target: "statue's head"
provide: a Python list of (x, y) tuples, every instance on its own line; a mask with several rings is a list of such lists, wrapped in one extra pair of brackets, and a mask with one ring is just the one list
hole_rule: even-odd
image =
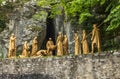
[(25, 41), (25, 44), (27, 44), (27, 41)]
[(11, 35), (11, 36), (15, 36), (13, 32)]
[(63, 32), (59, 32), (59, 35), (63, 34), (61, 33)]
[(97, 24), (93, 24), (93, 28), (96, 28)]
[(64, 35), (64, 37), (67, 37), (67, 35)]
[(86, 30), (83, 30), (83, 35), (86, 35)]
[(83, 29), (83, 33), (86, 33), (85, 29), (84, 31)]
[(49, 38), (49, 40), (52, 40), (52, 38)]
[(37, 35), (36, 37), (33, 39), (37, 39)]
[(79, 35), (77, 34), (79, 33), (75, 33), (75, 36)]

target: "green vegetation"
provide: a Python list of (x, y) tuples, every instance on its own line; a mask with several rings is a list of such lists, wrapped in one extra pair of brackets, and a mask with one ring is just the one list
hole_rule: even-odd
[(47, 12), (43, 11), (37, 11), (39, 12), (35, 12), (37, 13), (33, 15), (32, 18), (36, 20), (46, 20), (45, 16), (46, 18), (47, 16)]
[(26, 26), (25, 25), (26, 29), (30, 29), (30, 31), (37, 32), (38, 31), (42, 31), (41, 27), (40, 26), (36, 26), (28, 27), (30, 26)]
[[(102, 8), (106, 10), (102, 10), (106, 13), (106, 18), (103, 19), (105, 24), (106, 23), (109, 24), (107, 30), (113, 30), (119, 27), (120, 25), (119, 21), (120, 19), (119, 17), (120, 13), (120, 0), (37, 0), (37, 5), (44, 8), (50, 8), (50, 10), (49, 10), (51, 13), (50, 17), (54, 18), (57, 15), (59, 15), (63, 13), (64, 11), (64, 13), (67, 17), (68, 18), (64, 20), (71, 20), (71, 21), (76, 18), (77, 18), (77, 22), (80, 24), (83, 23), (88, 20), (88, 18), (92, 17), (93, 19), (97, 15), (93, 14), (92, 9), (93, 11), (95, 7), (100, 7), (104, 6), (106, 7)], [(19, 7), (24, 5), (24, 3), (30, 1), (28, 0), (16, 0), (15, 2), (11, 2), (2, 0), (0, 0), (0, 5), (1, 3), (0, 10), (0, 28), (1, 32), (6, 25), (4, 24), (11, 18), (9, 17), (15, 9)], [(42, 14), (38, 12), (32, 17), (37, 18), (41, 16), (37, 16)], [(42, 13), (43, 15), (43, 12)]]
[(119, 27), (120, 27), (120, 21), (119, 23), (120, 19), (120, 0), (112, 0), (111, 2), (106, 9), (106, 11), (110, 11), (110, 13), (107, 17), (104, 22), (110, 22), (109, 27), (108, 26), (107, 30), (113, 30)]
[(38, 26), (32, 26), (31, 32), (32, 30), (34, 32), (35, 30), (35, 32), (43, 30)]
[(55, 17), (57, 15), (62, 14), (63, 10), (65, 14), (66, 15), (68, 20), (74, 20), (72, 19), (77, 18), (77, 22), (81, 23), (80, 24), (88, 20), (88, 18), (93, 17), (91, 18), (95, 18), (96, 15), (92, 13), (92, 9), (93, 11), (95, 7), (101, 7), (104, 9), (100, 11), (104, 11), (102, 12), (106, 13), (106, 16), (103, 20), (102, 18), (102, 22), (104, 19), (104, 22), (109, 24), (107, 30), (110, 31), (108, 30), (113, 30), (119, 27), (120, 27), (120, 22), (119, 24), (120, 18), (119, 19), (120, 13), (120, 0), (56, 0), (58, 1), (54, 0), (36, 0), (38, 1), (38, 5), (44, 7), (49, 7), (51, 8), (50, 13), (51, 11), (51, 17)]

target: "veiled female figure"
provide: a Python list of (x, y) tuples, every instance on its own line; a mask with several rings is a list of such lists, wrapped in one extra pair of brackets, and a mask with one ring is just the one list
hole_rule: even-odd
[(89, 52), (89, 48), (87, 40), (86, 32), (87, 31), (83, 30), (82, 43), (83, 54), (88, 54)]
[(75, 55), (79, 55), (80, 51), (80, 45), (78, 33), (75, 33), (74, 39), (75, 45)]
[(23, 47), (22, 55), (20, 55), (21, 59), (23, 57), (28, 57), (29, 55), (29, 47), (27, 43), (27, 41), (25, 41)]
[(63, 51), (64, 55), (68, 55), (68, 40), (67, 35), (64, 35), (63, 44)]
[(58, 35), (56, 44), (57, 48), (57, 56), (62, 56), (63, 54), (63, 47), (62, 43), (63, 39), (61, 31), (60, 33), (59, 31), (59, 35)]
[(16, 55), (16, 38), (14, 34), (11, 34), (11, 35), (9, 43), (9, 47), (8, 58), (15, 57)]
[(38, 50), (38, 44), (37, 37), (34, 37), (33, 41), (32, 42), (32, 51), (31, 56), (36, 56), (36, 54)]

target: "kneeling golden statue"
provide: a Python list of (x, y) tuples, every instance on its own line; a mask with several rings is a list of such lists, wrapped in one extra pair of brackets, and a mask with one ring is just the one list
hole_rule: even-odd
[(30, 53), (29, 51), (29, 47), (27, 43), (27, 41), (25, 41), (23, 47), (22, 55), (19, 55), (20, 58), (28, 57)]

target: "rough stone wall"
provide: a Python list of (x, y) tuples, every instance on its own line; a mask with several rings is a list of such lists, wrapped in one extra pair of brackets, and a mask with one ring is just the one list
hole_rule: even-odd
[(71, 56), (57, 57), (41, 57), (43, 58), (38, 57), (34, 58), (16, 59), (4, 59), (0, 61), (0, 79), (120, 79), (120, 55), (116, 55), (102, 56), (102, 54), (99, 58), (99, 56), (92, 57), (91, 55), (83, 56), (77, 56), (69, 55)]
[(9, 47), (9, 40), (11, 33), (14, 33), (16, 37), (16, 48), (17, 54), (21, 54), (22, 50), (22, 47), (25, 41), (28, 41), (29, 46), (31, 47), (33, 38), (36, 36), (38, 37), (38, 40), (39, 50), (40, 48), (41, 47), (46, 35), (46, 29), (47, 25), (46, 27), (47, 12), (45, 12), (45, 10), (40, 10), (39, 12), (42, 13), (44, 11), (44, 14), (41, 14), (41, 17), (33, 18), (34, 14), (37, 13), (36, 10), (38, 10), (42, 8), (37, 9), (37, 7), (33, 7), (37, 4), (33, 1), (34, 0), (30, 1), (24, 4), (21, 8), (17, 8), (14, 12), (14, 9), (12, 14), (14, 15), (9, 16), (10, 19), (8, 23), (6, 21), (6, 27), (0, 34), (0, 58), (5, 57), (3, 58), (7, 57), (7, 55)]

